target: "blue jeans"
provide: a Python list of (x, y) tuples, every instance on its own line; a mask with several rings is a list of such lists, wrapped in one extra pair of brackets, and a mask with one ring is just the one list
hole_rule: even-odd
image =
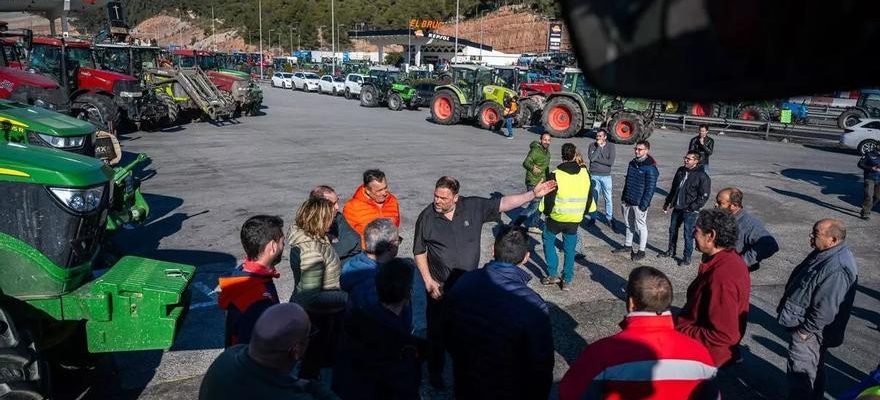
[(513, 116), (509, 116), (505, 118), (505, 126), (508, 133), (507, 136), (512, 137), (513, 135)]
[[(524, 226), (527, 228), (533, 227), (537, 227), (538, 225), (540, 214), (538, 211), (538, 209), (541, 199), (539, 198), (535, 198), (527, 204), (526, 209), (523, 213), (524, 219)], [(535, 186), (533, 185), (526, 185), (527, 192), (533, 190)]]
[[(564, 258), (563, 263), (563, 281), (567, 284), (572, 283), (574, 271), (573, 270), (578, 238), (577, 234), (570, 234), (562, 233)], [(558, 255), (556, 251), (555, 242), (557, 234), (552, 233), (545, 225), (542, 235), (542, 241), (548, 276), (553, 277), (558, 276)]]
[(685, 210), (673, 209), (670, 218), (668, 251), (674, 255), (676, 251), (679, 228), (684, 224), (684, 247), (683, 258), (689, 260), (692, 256), (694, 245), (694, 233), (695, 225), (699, 212), (686, 212)]
[[(593, 175), (591, 178), (594, 202), (598, 203), (600, 190), (604, 199), (605, 213), (605, 217), (607, 221), (611, 221), (613, 217), (612, 183), (612, 179), (610, 175), (600, 176)], [(591, 213), (592, 218), (595, 219), (598, 215), (598, 211)]]

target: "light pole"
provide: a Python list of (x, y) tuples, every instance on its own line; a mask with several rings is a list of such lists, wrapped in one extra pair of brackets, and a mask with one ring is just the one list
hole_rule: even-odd
[(483, 21), (485, 14), (485, 10), (481, 12), (480, 13), (480, 42), (479, 55), (480, 61), (482, 64), (483, 58), (482, 60), (483, 42)]
[(458, 49), (459, 24), (459, 10), (460, 0), (456, 0), (456, 8), (455, 31), (455, 51), (452, 63), (454, 63), (454, 61), (457, 57)]
[(290, 39), (289, 37), (290, 43), (290, 49), (291, 53), (294, 51), (293, 42), (292, 38), (293, 40), (292, 34), (294, 29), (298, 29), (297, 28), (293, 28), (292, 25), (290, 28), (289, 26), (289, 31)]
[(334, 0), (331, 0), (331, 44), (333, 55), (333, 65), (335, 70), (336, 63), (336, 59), (335, 34), (335, 21)]
[[(412, 28), (412, 24), (408, 22), (408, 38), (407, 57), (406, 64), (408, 65), (410, 64), (411, 56), (411, 44)], [(412, 20), (411, 18), (410, 21)]]
[(259, 31), (259, 53), (260, 75), (260, 79), (264, 79), (264, 71), (262, 39), (262, 13), (261, 9), (262, 0), (258, 0), (258, 9)]

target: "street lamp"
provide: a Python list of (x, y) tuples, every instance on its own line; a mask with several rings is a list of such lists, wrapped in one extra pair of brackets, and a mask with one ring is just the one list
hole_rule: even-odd
[(335, 70), (336, 62), (336, 56), (335, 39), (334, 34), (335, 36), (335, 31), (334, 27), (336, 26), (335, 21), (334, 0), (331, 0), (331, 44), (333, 55), (333, 65)]
[(453, 64), (456, 57), (457, 59), (458, 47), (459, 25), (459, 10), (460, 0), (456, 0), (456, 8), (455, 31), (455, 51), (453, 59)]

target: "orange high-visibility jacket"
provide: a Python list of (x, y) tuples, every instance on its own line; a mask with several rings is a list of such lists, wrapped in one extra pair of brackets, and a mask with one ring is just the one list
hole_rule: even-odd
[(364, 232), (366, 225), (378, 218), (389, 218), (396, 226), (400, 227), (400, 216), (397, 198), (393, 194), (389, 193), (386, 201), (382, 204), (377, 204), (365, 194), (365, 190), (364, 185), (360, 185), (356, 190), (352, 197), (345, 205), (343, 211), (343, 215), (351, 227), (363, 238)]

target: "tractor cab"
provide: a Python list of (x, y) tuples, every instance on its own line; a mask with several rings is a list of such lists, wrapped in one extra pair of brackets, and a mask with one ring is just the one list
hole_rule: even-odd
[[(460, 64), (450, 66), (451, 84), (437, 86), (431, 104), (432, 117), (435, 122), (446, 125), (458, 123), (462, 119), (475, 119), (479, 126), (485, 129), (496, 129), (501, 123), (505, 98), (516, 98), (517, 94), (514, 90), (498, 84), (505, 80), (494, 69), (476, 65)], [(506, 78), (516, 81), (518, 72), (512, 70)]]
[(33, 36), (32, 32), (28, 30), (23, 30), (19, 32), (5, 31), (0, 32), (0, 47), (4, 50), (0, 52), (0, 79), (3, 83), (0, 87), (0, 99), (12, 100), (27, 105), (31, 105), (61, 112), (66, 112), (70, 107), (67, 97), (56, 80), (49, 76), (38, 73), (31, 68), (24, 69), (25, 60), (23, 56), (23, 50), (31, 47)]

